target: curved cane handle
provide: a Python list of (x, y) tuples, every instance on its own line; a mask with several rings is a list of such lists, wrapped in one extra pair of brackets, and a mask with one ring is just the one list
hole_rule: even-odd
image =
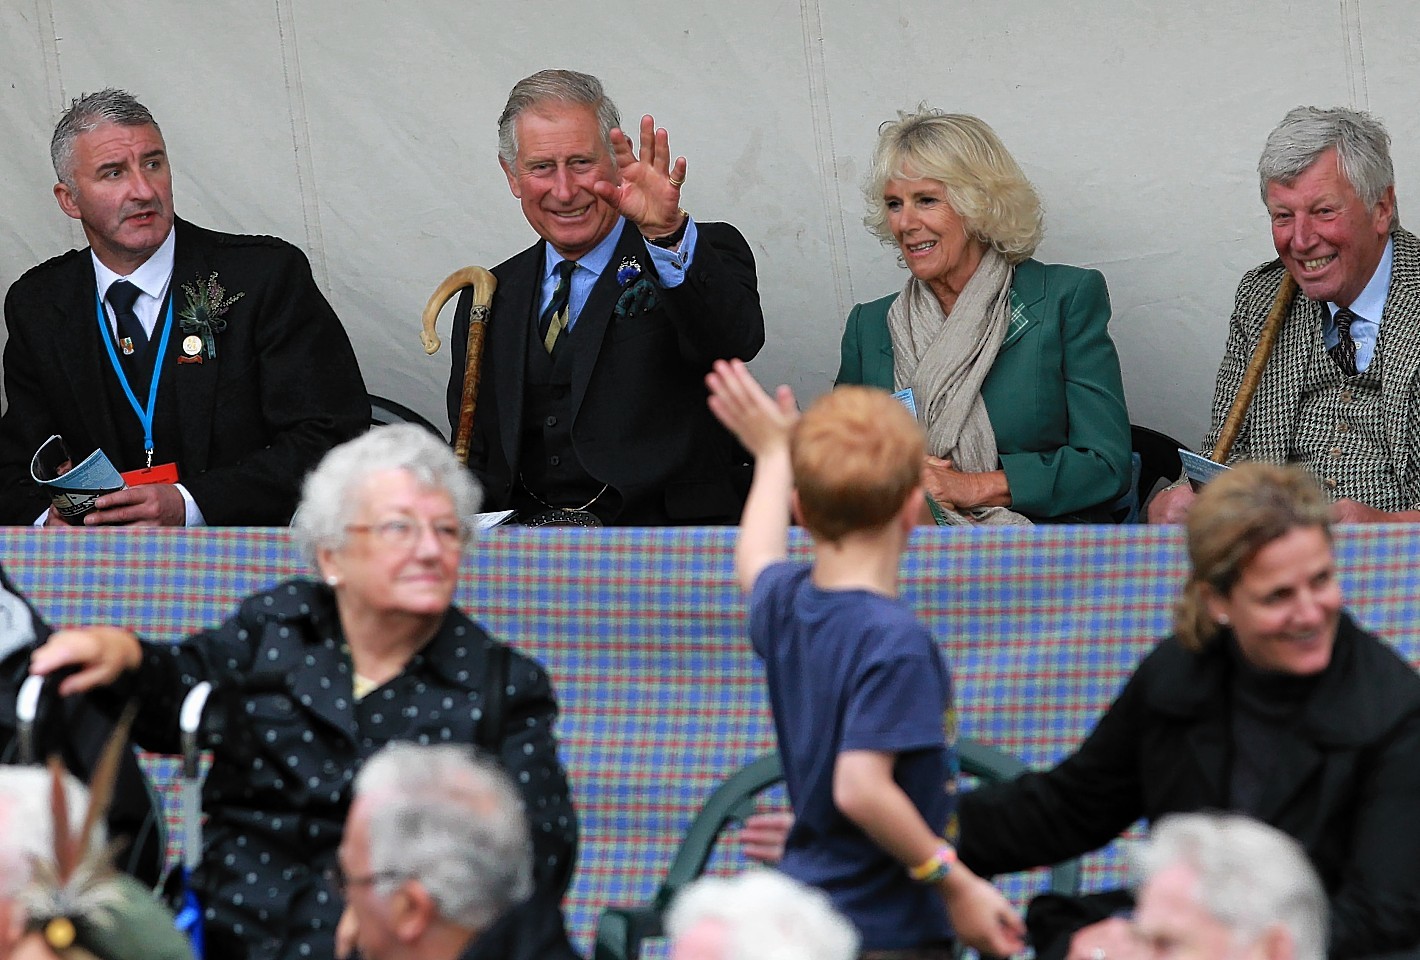
[(473, 286), (475, 307), (480, 306), (486, 307), (490, 304), (497, 280), (487, 269), (476, 266), (468, 266), (455, 271), (443, 280), (428, 300), (422, 314), (420, 339), (426, 354), (433, 355), (442, 345), (435, 329), (438, 315), (446, 303), (463, 288)]

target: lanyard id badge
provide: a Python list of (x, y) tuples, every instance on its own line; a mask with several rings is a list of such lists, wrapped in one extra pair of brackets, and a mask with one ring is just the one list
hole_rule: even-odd
[(137, 416), (143, 431), (143, 442), (146, 460), (144, 469), (122, 474), (128, 484), (143, 483), (177, 483), (177, 471), (175, 463), (163, 464), (154, 469), (153, 462), (154, 451), (153, 424), (157, 396), (173, 319), (173, 309), (170, 297), (157, 349), (146, 407), (139, 403), (116, 352), (101, 298), (96, 290), (96, 313), (102, 340), (106, 347), (108, 357), (129, 405)]

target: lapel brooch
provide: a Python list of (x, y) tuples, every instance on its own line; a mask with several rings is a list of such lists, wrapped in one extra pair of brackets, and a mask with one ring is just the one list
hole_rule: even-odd
[(183, 284), (183, 290), (187, 299), (186, 305), (179, 313), (182, 330), (190, 335), (183, 340), (182, 351), (184, 358), (194, 358), (200, 363), (203, 356), (214, 359), (216, 355), (215, 335), (226, 328), (227, 322), (223, 317), (231, 305), (243, 297), (243, 292), (227, 298), (225, 289), (218, 281), (218, 274), (214, 270), (207, 279), (199, 277), (193, 283)]
[(616, 272), (616, 279), (622, 291), (614, 309), (615, 316), (620, 318), (629, 317), (653, 308), (659, 303), (656, 284), (643, 273), (641, 265), (635, 257), (628, 256), (621, 261)]
[(631, 283), (639, 278), (642, 272), (639, 262), (633, 257), (628, 256), (622, 260), (617, 270), (616, 277), (619, 286), (624, 289)]

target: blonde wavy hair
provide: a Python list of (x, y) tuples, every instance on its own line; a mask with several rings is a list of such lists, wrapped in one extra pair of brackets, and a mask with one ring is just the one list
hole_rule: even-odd
[(915, 112), (899, 112), (898, 120), (882, 123), (864, 191), (869, 211), (863, 222), (885, 245), (897, 245), (888, 226), (888, 213), (883, 194), (888, 181), (895, 179), (930, 179), (942, 184), (953, 210), (961, 218), (969, 236), (994, 248), (1009, 262), (1016, 265), (1032, 256), (1043, 236), (1043, 214), (1037, 192), (992, 128), (976, 116), (945, 113), (922, 104)]

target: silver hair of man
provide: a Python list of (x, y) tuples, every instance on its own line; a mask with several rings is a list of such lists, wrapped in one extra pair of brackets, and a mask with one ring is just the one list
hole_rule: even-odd
[[(1389, 187), (1394, 186), (1394, 173), (1390, 150), (1391, 139), (1383, 124), (1369, 113), (1345, 108), (1326, 109), (1300, 105), (1290, 111), (1269, 135), (1258, 163), (1261, 198), (1266, 204), (1268, 184), (1274, 182), (1288, 187), (1327, 150), (1336, 149), (1341, 172), (1369, 209), (1374, 208)], [(1391, 222), (1391, 232), (1400, 227), (1398, 203)]]
[(498, 151), (500, 159), (510, 167), (514, 166), (518, 154), (517, 119), (523, 112), (549, 102), (585, 105), (594, 108), (608, 156), (612, 153), (610, 134), (612, 129), (620, 127), (619, 113), (615, 104), (605, 93), (602, 84), (595, 76), (571, 70), (550, 69), (537, 72), (519, 81), (512, 89), (498, 121)]
[(1139, 888), (1156, 874), (1177, 864), (1186, 864), (1197, 873), (1196, 896), (1203, 909), (1232, 930), (1235, 942), (1245, 946), (1275, 926), (1286, 930), (1293, 940), (1296, 960), (1322, 960), (1326, 957), (1328, 900), (1309, 858), (1293, 838), (1270, 826), (1240, 814), (1194, 813), (1169, 815), (1156, 823), (1148, 839), (1133, 850), (1132, 860)]
[(472, 746), (448, 744), (426, 745), (398, 742), (385, 746), (368, 761), (357, 776), (354, 790), (369, 803), (369, 855), (372, 874), (389, 878), (376, 883), (375, 891), (388, 895), (406, 878), (417, 879), (432, 897), (442, 918), (472, 930), (483, 930), (532, 893), (532, 848), (522, 799), (508, 775), (493, 762), (480, 756)]
[(80, 134), (91, 131), (106, 123), (111, 123), (123, 126), (141, 126), (152, 125), (161, 135), (161, 131), (151, 112), (128, 92), (115, 88), (107, 88), (100, 91), (75, 98), (57, 124), (52, 137), (50, 150), (52, 164), (57, 178), (72, 189), (76, 189), (73, 173), (74, 143)]
[(702, 921), (719, 921), (727, 931), (726, 953), (720, 960), (853, 960), (858, 954), (859, 936), (853, 925), (834, 908), (826, 894), (770, 869), (752, 869), (732, 878), (704, 877), (687, 886), (673, 903), (666, 919), (667, 934), (674, 942)]
[[(0, 897), (15, 897), (28, 882), (31, 863), (37, 859), (52, 860), (54, 855), (51, 801), (51, 776), (47, 768), (36, 766), (0, 766)], [(76, 778), (66, 772), (63, 777), (71, 827), (77, 835), (88, 807), (88, 791)], [(101, 846), (106, 842), (103, 824), (97, 824), (94, 842)]]
[(478, 483), (457, 459), (451, 448), (424, 428), (410, 423), (375, 427), (367, 433), (332, 449), (305, 479), (300, 506), (292, 523), (293, 536), (313, 563), (320, 548), (340, 549), (347, 539), (346, 528), (360, 503), (361, 488), (374, 474), (396, 470), (407, 470), (425, 488), (443, 491), (449, 495), (460, 523), (473, 531), (482, 496)]

